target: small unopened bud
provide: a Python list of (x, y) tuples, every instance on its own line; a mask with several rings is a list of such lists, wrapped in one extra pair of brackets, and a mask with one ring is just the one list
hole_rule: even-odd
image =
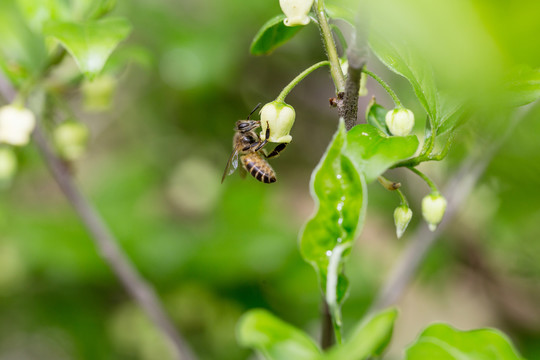
[(262, 130), (260, 134), (261, 140), (265, 140), (267, 126), (270, 130), (270, 135), (268, 141), (276, 143), (290, 143), (293, 137), (289, 134), (295, 120), (295, 112), (293, 107), (285, 103), (277, 101), (273, 101), (264, 105), (260, 112), (261, 124)]
[(446, 199), (438, 193), (431, 193), (423, 198), (422, 203), (422, 213), (425, 220), (428, 224), (430, 230), (434, 232), (437, 226), (441, 221), (444, 215), (446, 209), (447, 203)]
[(7, 147), (0, 147), (0, 186), (5, 185), (10, 183), (17, 170), (17, 160), (16, 156), (14, 152), (11, 148)]
[(29, 142), (30, 136), (35, 126), (35, 116), (31, 111), (25, 108), (14, 105), (8, 105), (0, 108), (0, 142), (4, 142), (9, 144), (18, 146), (25, 145)]
[(88, 129), (84, 124), (74, 121), (68, 121), (59, 125), (54, 131), (53, 138), (54, 136), (54, 142), (61, 157), (67, 160), (75, 160), (84, 154), (89, 135)]
[(394, 212), (394, 221), (396, 228), (396, 234), (398, 239), (401, 238), (407, 227), (411, 219), (413, 214), (411, 209), (406, 205), (404, 204), (397, 207)]
[(287, 17), (284, 21), (285, 26), (290, 26), (307, 25), (310, 21), (308, 14), (313, 4), (314, 0), (280, 0), (280, 6), (283, 12)]
[(396, 108), (391, 110), (386, 114), (385, 121), (388, 128), (392, 135), (399, 136), (405, 136), (409, 135), (413, 128), (415, 123), (413, 111), (405, 108)]

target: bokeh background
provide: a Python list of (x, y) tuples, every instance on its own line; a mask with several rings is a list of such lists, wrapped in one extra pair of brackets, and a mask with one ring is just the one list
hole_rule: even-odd
[[(249, 56), (250, 39), (267, 19), (280, 13), (278, 1), (119, 1), (115, 14), (126, 16), (133, 23), (133, 33), (112, 58), (109, 73), (80, 91), (69, 93), (67, 99), (78, 119), (88, 125), (92, 134), (87, 154), (73, 166), (80, 187), (93, 201), (136, 266), (157, 289), (169, 313), (201, 359), (252, 359), (251, 352), (236, 345), (234, 324), (245, 310), (263, 306), (287, 321), (318, 337), (320, 325), (320, 298), (314, 271), (299, 257), (297, 232), (313, 211), (308, 179), (336, 128), (336, 112), (327, 104), (334, 91), (329, 73), (323, 68), (302, 82), (287, 98), (298, 113), (291, 145), (272, 165), (277, 172), (278, 182), (269, 186), (234, 174), (220, 184), (222, 172), (230, 153), (234, 122), (247, 116), (257, 103), (271, 101), (298, 72), (325, 57), (316, 26), (307, 26), (293, 40), (268, 57)], [(534, 107), (510, 134), (500, 118), (496, 131), (490, 131), (491, 119), (463, 125), (447, 160), (423, 166), (424, 170), (443, 185), (472, 153), (481, 153), (491, 140), (508, 136), (464, 206), (424, 262), (419, 273), (398, 304), (401, 311), (388, 359), (397, 359), (422, 328), (434, 321), (447, 321), (461, 330), (494, 325), (507, 333), (527, 359), (540, 359), (540, 196), (539, 111)], [(17, 151), (21, 166), (14, 183), (0, 191), (0, 359), (168, 359), (167, 348), (159, 333), (129, 297), (98, 254), (91, 240), (47, 171), (34, 145)], [(428, 188), (407, 172), (393, 171), (391, 177), (402, 182), (416, 216), (403, 239), (396, 240), (392, 214), (399, 199), (376, 184), (370, 185), (368, 215), (364, 231), (355, 247), (346, 271), (351, 282), (350, 295), (343, 310), (346, 328), (362, 317), (416, 227), (422, 225), (419, 203)], [(391, 83), (407, 106), (423, 114), (407, 81), (389, 72), (372, 56), (367, 65)], [(391, 101), (374, 82), (368, 81), (369, 96), (360, 99), (360, 115), (372, 95), (391, 109)], [(417, 134), (423, 134), (424, 115), (417, 115)], [(127, 68), (113, 66), (127, 57), (132, 60)], [(500, 47), (502, 53), (517, 54), (517, 49)], [(73, 66), (68, 59), (58, 72), (66, 71)]]

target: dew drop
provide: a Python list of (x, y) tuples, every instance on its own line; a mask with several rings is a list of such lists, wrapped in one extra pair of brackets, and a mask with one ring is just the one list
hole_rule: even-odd
[[(340, 243), (343, 241), (341, 237), (339, 238), (337, 238), (337, 242)], [(342, 220), (341, 218), (340, 220)]]
[(327, 250), (326, 253), (326, 254), (329, 258), (332, 254), (332, 251), (331, 250)]
[(337, 180), (338, 179), (342, 179), (342, 175), (341, 174), (337, 174), (339, 175), (336, 175)]
[(343, 222), (343, 218), (341, 216), (338, 220), (338, 225), (340, 225), (341, 226)]

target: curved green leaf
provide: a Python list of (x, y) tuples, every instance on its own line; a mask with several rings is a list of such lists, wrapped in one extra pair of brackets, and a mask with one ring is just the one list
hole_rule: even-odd
[(386, 348), (391, 339), (395, 320), (397, 316), (397, 309), (388, 309), (381, 312), (360, 323), (357, 327), (348, 341), (340, 347), (336, 347), (330, 351), (324, 360), (339, 360), (343, 359), (354, 360), (362, 360), (374, 356), (380, 356)]
[(493, 359), (502, 360), (520, 360), (522, 359), (504, 334), (494, 329), (483, 329), (468, 331), (459, 331), (446, 324), (434, 324), (425, 329), (418, 338), (406, 351), (406, 360), (429, 360), (433, 359), (448, 360), (489, 360)]
[(287, 27), (283, 22), (286, 17), (282, 14), (271, 19), (264, 24), (255, 36), (251, 45), (250, 52), (255, 55), (265, 55), (269, 54), (277, 48), (291, 39), (297, 32), (301, 30), (304, 26)]
[(348, 284), (343, 272), (342, 266), (349, 253), (353, 243), (359, 232), (364, 219), (367, 200), (366, 184), (363, 175), (358, 172), (350, 159), (342, 154), (346, 144), (347, 135), (341, 119), (337, 133), (313, 173), (311, 179), (311, 194), (316, 204), (316, 213), (306, 224), (300, 234), (300, 248), (303, 258), (314, 266), (319, 278), (321, 289), (326, 295), (326, 299), (335, 315), (335, 319), (339, 322), (339, 307), (345, 296)]
[(306, 360), (319, 359), (321, 352), (315, 342), (302, 331), (284, 322), (265, 310), (260, 309), (256, 309), (248, 312), (240, 319), (237, 330), (237, 339), (241, 345), (255, 349), (261, 353), (267, 360), (282, 360), (287, 359)]
[(48, 35), (57, 39), (67, 50), (74, 58), (81, 71), (88, 77), (91, 78), (98, 74), (103, 68), (108, 58), (119, 43), (127, 37), (131, 30), (131, 27), (128, 21), (122, 18), (110, 18), (97, 21), (90, 21), (83, 23), (61, 22), (51, 22), (45, 25), (44, 32)]
[(393, 165), (398, 162), (412, 157), (418, 149), (419, 143), (417, 137), (413, 135), (402, 137), (395, 136), (389, 137), (373, 126), (369, 124), (361, 124), (352, 128), (347, 135), (347, 145), (344, 153), (353, 161), (358, 171), (364, 174), (367, 183), (373, 182), (376, 178)]
[(431, 65), (424, 59), (414, 52), (413, 49), (405, 44), (398, 44), (373, 34), (370, 38), (370, 46), (378, 58), (391, 70), (404, 77), (410, 82), (417, 97), (430, 117), (436, 122), (439, 118), (439, 99)]

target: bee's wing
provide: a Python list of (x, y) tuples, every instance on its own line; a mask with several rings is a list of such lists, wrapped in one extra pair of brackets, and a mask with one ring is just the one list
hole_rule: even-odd
[(221, 183), (224, 183), (223, 182), (226, 177), (234, 172), (238, 166), (238, 158), (239, 148), (235, 147), (229, 158), (222, 177)]
[(245, 166), (240, 166), (239, 171), (240, 177), (243, 179), (245, 179), (247, 172), (245, 168), (243, 167)]

